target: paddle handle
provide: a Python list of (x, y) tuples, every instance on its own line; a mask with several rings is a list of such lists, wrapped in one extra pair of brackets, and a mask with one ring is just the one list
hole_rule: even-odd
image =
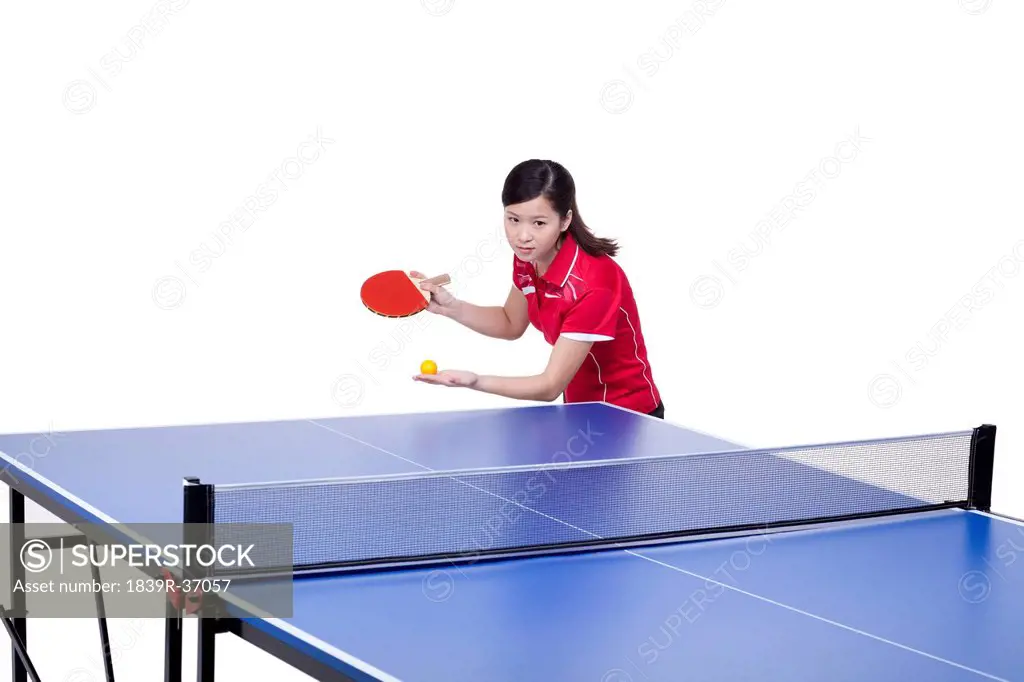
[(433, 277), (421, 281), (437, 285), (443, 285), (447, 284), (451, 282), (450, 275), (444, 274)]

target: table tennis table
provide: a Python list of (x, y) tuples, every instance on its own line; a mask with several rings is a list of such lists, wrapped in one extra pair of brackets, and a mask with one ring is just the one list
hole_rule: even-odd
[[(668, 680), (926, 680), (935, 681), (1024, 680), (1024, 523), (991, 511), (995, 426), (982, 425), (944, 433), (758, 449), (603, 403), (583, 403), (440, 412), (7, 435), (0, 442), (13, 523), (23, 522), (26, 497), (69, 523), (134, 524), (187, 522), (189, 490), (201, 490), (206, 503), (198, 518), (217, 523), (288, 523), (294, 530), (293, 575), (265, 579), (291, 583), (292, 611), (285, 617), (255, 617), (241, 601), (220, 603), (216, 618), (199, 619), (197, 679), (213, 680), (217, 636), (232, 633), (318, 680), (435, 682), (484, 681), (653, 682)], [(30, 662), (25, 612), (14, 602), (6, 620), (14, 651), (14, 682), (24, 682)], [(181, 680), (181, 619), (167, 619), (164, 677), (169, 682)], [(222, 666), (215, 671), (221, 680), (243, 680)]]

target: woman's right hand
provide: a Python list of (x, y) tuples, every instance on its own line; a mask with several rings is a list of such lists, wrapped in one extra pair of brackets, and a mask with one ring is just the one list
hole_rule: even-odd
[[(430, 294), (430, 300), (427, 311), (449, 317), (453, 315), (459, 303), (457, 299), (442, 286), (426, 282), (424, 282), (419, 286)], [(426, 279), (426, 275), (417, 271), (411, 271), (410, 274), (413, 278), (420, 279)]]

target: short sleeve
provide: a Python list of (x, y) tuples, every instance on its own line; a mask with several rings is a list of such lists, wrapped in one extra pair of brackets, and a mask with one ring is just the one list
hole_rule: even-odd
[(564, 318), (561, 328), (561, 335), (573, 340), (590, 342), (609, 341), (615, 339), (616, 325), (620, 307), (618, 299), (613, 292), (606, 289), (594, 289), (586, 292), (575, 302)]

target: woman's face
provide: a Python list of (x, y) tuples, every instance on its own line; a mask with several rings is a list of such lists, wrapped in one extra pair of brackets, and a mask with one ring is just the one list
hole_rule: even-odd
[(525, 262), (533, 263), (542, 268), (550, 264), (558, 249), (558, 239), (571, 222), (571, 213), (562, 220), (548, 201), (541, 196), (530, 201), (505, 207), (504, 224), (506, 237), (516, 256)]

